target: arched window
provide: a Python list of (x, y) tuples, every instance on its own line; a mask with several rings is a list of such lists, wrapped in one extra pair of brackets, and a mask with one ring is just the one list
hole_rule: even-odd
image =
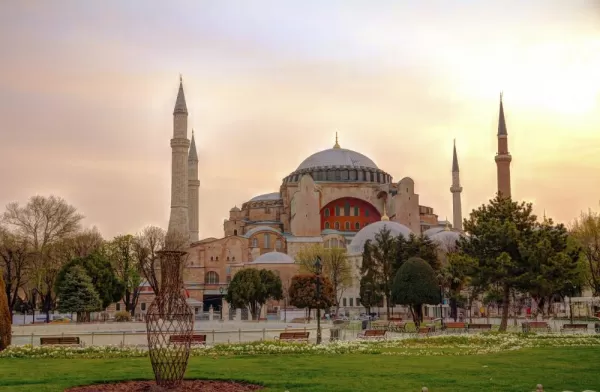
[(360, 216), (360, 208), (357, 206), (355, 206), (354, 209), (354, 216)]
[(234, 231), (233, 235), (236, 236), (238, 235), (237, 229), (234, 229)]
[(347, 200), (344, 204), (344, 216), (350, 216), (350, 205), (348, 201)]
[(205, 283), (208, 284), (218, 284), (219, 282), (219, 276), (216, 272), (212, 271), (209, 271), (205, 276)]
[(213, 255), (212, 257), (211, 255), (210, 260), (213, 261), (214, 259)]
[(340, 225), (339, 222), (335, 222), (334, 226), (335, 230), (339, 230), (340, 229)]
[(216, 261), (219, 261), (219, 257), (217, 255), (216, 257)]
[(360, 228), (360, 224), (361, 223), (357, 222), (355, 224), (355, 230), (359, 230)]
[(282, 245), (281, 240), (277, 239), (275, 243), (276, 250), (277, 249), (281, 249)]
[(325, 226), (324, 224), (325, 229), (330, 229), (330, 224), (329, 222), (325, 222)]
[(230, 261), (230, 257), (228, 255), (227, 260), (228, 261)]
[(264, 236), (264, 247), (268, 249), (271, 247), (270, 242), (270, 234), (268, 233), (267, 232)]
[(324, 212), (324, 216), (327, 217), (331, 216), (330, 215), (330, 211), (329, 208), (326, 208)]
[(252, 243), (252, 247), (258, 247), (258, 240), (257, 238), (253, 238)]
[(340, 216), (340, 206), (338, 205), (339, 206), (335, 206), (335, 216)]
[(351, 227), (350, 224), (351, 226), (350, 222), (345, 222), (345, 230), (348, 231), (349, 231)]
[(339, 242), (338, 239), (335, 238), (331, 240), (331, 246), (332, 248), (336, 248), (339, 246)]

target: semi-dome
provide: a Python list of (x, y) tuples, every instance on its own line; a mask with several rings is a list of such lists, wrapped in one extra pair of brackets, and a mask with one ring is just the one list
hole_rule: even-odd
[(249, 200), (251, 201), (249, 202), (260, 201), (278, 200), (282, 198), (281, 197), (279, 192), (273, 192), (271, 193), (263, 194), (256, 196)]
[(462, 235), (460, 232), (451, 230), (443, 230), (429, 236), (429, 238), (437, 244), (442, 250), (447, 252), (453, 248)]
[(373, 241), (375, 237), (382, 229), (386, 228), (390, 231), (392, 236), (396, 237), (402, 234), (407, 240), (411, 233), (411, 230), (406, 226), (396, 222), (387, 220), (383, 220), (369, 224), (360, 230), (353, 238), (349, 246), (349, 252), (352, 254), (363, 253), (365, 243), (369, 240)]
[(308, 157), (298, 166), (297, 170), (309, 169), (319, 167), (364, 167), (378, 169), (377, 165), (369, 158), (362, 154), (351, 150), (334, 147), (329, 149), (318, 152)]
[(286, 254), (281, 252), (274, 251), (265, 253), (256, 258), (251, 264), (292, 264), (295, 262), (293, 258)]
[(423, 234), (425, 236), (430, 237), (435, 234), (440, 233), (438, 232), (444, 231), (444, 227), (434, 227), (424, 231)]

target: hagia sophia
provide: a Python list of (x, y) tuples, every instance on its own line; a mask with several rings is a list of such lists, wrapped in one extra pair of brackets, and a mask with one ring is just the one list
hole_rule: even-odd
[[(189, 236), (188, 262), (184, 274), (184, 280), (189, 296), (189, 304), (197, 310), (220, 309), (225, 305), (223, 297), (234, 274), (242, 268), (264, 268), (272, 270), (280, 276), (284, 287), (299, 270), (294, 258), (301, 249), (315, 244), (346, 248), (356, 274), (352, 287), (345, 291), (340, 305), (345, 308), (360, 308), (358, 270), (365, 242), (372, 239), (385, 226), (395, 235), (426, 235), (442, 246), (455, 242), (461, 234), (462, 222), (461, 191), (458, 159), (455, 145), (451, 166), (450, 191), (453, 196), (453, 212), (452, 223), (440, 220), (432, 207), (421, 205), (415, 189), (415, 181), (409, 176), (395, 182), (390, 174), (381, 168), (370, 158), (358, 152), (341, 147), (336, 137), (334, 147), (311, 154), (283, 179), (279, 188), (273, 192), (256, 196), (230, 209), (229, 216), (223, 223), (223, 237), (200, 239), (198, 230), (199, 214), (199, 196), (198, 159), (193, 132), (189, 141), (188, 136), (188, 111), (181, 79), (173, 114), (171, 211), (168, 232)], [(498, 129), (498, 152), (496, 156), (499, 192), (510, 195), (510, 156), (508, 152), (506, 127), (501, 98)], [(271, 312), (278, 309), (280, 303), (269, 304)]]

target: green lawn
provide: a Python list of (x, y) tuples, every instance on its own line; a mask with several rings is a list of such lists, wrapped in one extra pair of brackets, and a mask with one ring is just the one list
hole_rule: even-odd
[[(528, 392), (534, 390), (537, 383), (543, 383), (545, 392), (552, 392), (593, 390), (600, 391), (600, 376), (597, 369), (600, 359), (600, 347), (571, 347), (567, 348), (539, 348), (476, 356), (458, 356), (412, 357), (361, 354), (333, 355), (266, 355), (238, 357), (222, 357), (215, 359), (207, 357), (195, 357), (191, 359), (186, 378), (236, 379), (260, 383), (268, 387), (265, 391), (278, 392), (330, 392), (419, 391), (422, 386), (428, 386), (431, 392), (470, 391)], [(148, 358), (98, 360), (100, 359), (4, 359), (0, 360), (0, 391), (61, 391), (71, 386), (101, 382), (132, 379), (152, 379), (152, 372)]]

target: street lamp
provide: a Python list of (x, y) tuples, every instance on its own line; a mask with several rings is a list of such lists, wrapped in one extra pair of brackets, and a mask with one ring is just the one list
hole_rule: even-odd
[(567, 283), (571, 285), (573, 290), (570, 292), (569, 299), (569, 309), (570, 319), (570, 323), (573, 324), (573, 315), (572, 300), (572, 296), (576, 288), (576, 286), (570, 281), (568, 280), (564, 283)]
[(443, 308), (443, 299), (444, 297), (443, 292), (443, 288), (442, 284), (439, 285), (440, 291), (440, 312), (441, 326), (442, 330), (444, 327)]
[(221, 295), (221, 307), (220, 305), (221, 321), (225, 320), (223, 318), (223, 309), (224, 311), (223, 302), (223, 298), (222, 298), (224, 291), (224, 287), (220, 287), (219, 290), (219, 291)]
[(316, 274), (316, 279), (317, 301), (317, 338), (316, 343), (321, 344), (322, 337), (321, 334), (320, 316), (321, 294), (321, 282), (320, 282), (322, 266), (321, 259), (318, 255), (316, 261), (314, 265)]

